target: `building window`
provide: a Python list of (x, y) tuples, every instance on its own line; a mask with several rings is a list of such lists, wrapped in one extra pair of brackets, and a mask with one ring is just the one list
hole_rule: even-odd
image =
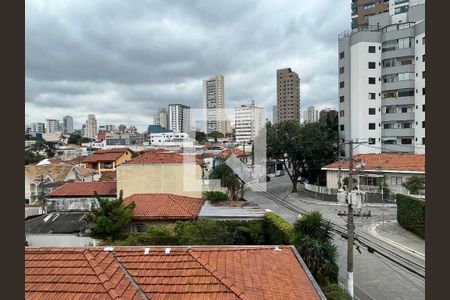
[(376, 109), (374, 108), (369, 108), (369, 115), (375, 115), (376, 113)]
[(425, 62), (425, 55), (426, 54), (422, 55), (422, 62)]
[(375, 62), (368, 62), (368, 68), (371, 69), (375, 69), (376, 67), (376, 66)]
[(341, 103), (344, 102), (344, 96), (340, 96), (340, 101)]
[(401, 107), (401, 113), (407, 113), (412, 112), (412, 107)]
[(343, 117), (344, 115), (344, 110), (341, 110), (340, 113), (340, 117)]
[(344, 57), (344, 52), (340, 52), (339, 57), (341, 59), (345, 58)]
[(414, 89), (402, 89), (404, 90), (399, 90), (398, 93), (398, 97), (401, 97), (414, 96)]
[(423, 104), (422, 107), (422, 111), (425, 112), (425, 104)]
[(383, 126), (384, 129), (393, 129), (394, 128), (394, 124), (392, 123), (384, 123)]
[(339, 72), (341, 74), (345, 73), (344, 72), (344, 67), (340, 67)]
[(425, 45), (425, 37), (423, 37), (422, 40), (422, 45)]
[(412, 124), (410, 123), (401, 123), (401, 128), (403, 129), (407, 129), (412, 128)]
[(368, 98), (372, 100), (375, 99), (376, 99), (376, 93), (368, 93)]
[(368, 83), (371, 84), (375, 84), (376, 82), (376, 78), (372, 77), (369, 77), (368, 79)]
[(422, 121), (422, 128), (425, 128), (425, 121)]
[(425, 145), (425, 137), (422, 137), (422, 144)]
[(376, 142), (376, 138), (369, 138), (369, 144), (375, 144)]
[(376, 51), (376, 47), (374, 46), (369, 46), (368, 48), (368, 52), (371, 53), (375, 53)]
[(145, 224), (137, 223), (139, 224), (134, 224), (134, 232), (146, 232), (146, 228), (147, 229)]
[(425, 95), (425, 88), (422, 88), (422, 95)]
[(340, 125), (340, 131), (344, 131), (344, 125)]
[(412, 144), (412, 139), (410, 138), (404, 138), (406, 139), (401, 139), (401, 144)]
[(395, 185), (399, 186), (402, 185), (402, 177), (391, 177), (391, 185), (395, 186)]
[(423, 71), (422, 74), (422, 78), (425, 79), (425, 71)]
[(339, 85), (340, 88), (344, 88), (344, 81), (341, 81)]
[(376, 126), (376, 123), (369, 123), (369, 130), (375, 130)]

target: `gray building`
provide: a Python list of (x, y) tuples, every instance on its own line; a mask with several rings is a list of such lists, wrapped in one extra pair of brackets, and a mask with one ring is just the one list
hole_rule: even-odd
[(172, 130), (174, 132), (189, 132), (191, 125), (191, 108), (188, 106), (180, 104), (169, 104), (168, 108), (169, 110), (169, 130)]
[(273, 108), (273, 124), (276, 124), (278, 121), (278, 110), (277, 105), (274, 105)]
[(286, 68), (277, 70), (277, 110), (278, 116), (277, 121), (280, 122), (288, 120), (292, 120), (296, 121), (300, 124), (300, 80), (298, 74), (292, 71), (291, 68)]
[(43, 123), (32, 123), (31, 126), (31, 132), (38, 133), (45, 133), (45, 124)]
[(338, 58), (339, 78), (338, 82), (339, 96), (339, 128), (340, 138), (347, 140), (356, 140), (368, 143), (359, 145), (353, 153), (410, 152), (425, 153), (425, 4), (414, 5), (410, 3), (407, 11), (402, 13), (384, 13), (368, 17), (368, 25), (344, 32), (340, 34), (338, 43), (339, 51)]
[(71, 116), (68, 115), (63, 117), (63, 126), (62, 130), (64, 134), (65, 133), (72, 134), (74, 132), (73, 119)]
[(206, 133), (217, 131), (225, 134), (227, 130), (226, 131), (226, 126), (224, 108), (225, 108), (224, 101), (224, 75), (217, 75), (203, 81), (203, 108), (205, 112), (206, 116)]

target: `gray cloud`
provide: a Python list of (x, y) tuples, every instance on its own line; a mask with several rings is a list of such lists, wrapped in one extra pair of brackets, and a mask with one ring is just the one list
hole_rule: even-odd
[(81, 126), (89, 113), (96, 113), (99, 123), (132, 124), (142, 130), (146, 128), (152, 114), (160, 107), (166, 107), (170, 103), (184, 103), (193, 107), (201, 107), (202, 80), (217, 73), (225, 75), (225, 98), (227, 108), (231, 108), (252, 97), (259, 106), (265, 107), (269, 116), (276, 99), (276, 68), (292, 67), (301, 77), (301, 106), (336, 107), (337, 99), (337, 34), (350, 26), (350, 4), (346, 1), (166, 1), (36, 1), (26, 1), (26, 56), (26, 122), (31, 123), (70, 114), (74, 117), (76, 126)]

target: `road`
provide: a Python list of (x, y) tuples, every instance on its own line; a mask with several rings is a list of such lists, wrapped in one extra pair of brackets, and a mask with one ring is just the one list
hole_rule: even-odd
[[(354, 272), (355, 296), (360, 299), (425, 299), (425, 280), (417, 275), (377, 253), (369, 253), (367, 249), (359, 246), (361, 253), (354, 249)], [(323, 202), (318, 200), (309, 198), (301, 193), (290, 194), (291, 183), (287, 175), (274, 178), (267, 184), (267, 193), (248, 189), (245, 193), (245, 199), (249, 201), (254, 202), (263, 208), (272, 210), (293, 224), (297, 218), (299, 214), (276, 202), (272, 194), (276, 196), (292, 206), (298, 207), (307, 212), (318, 211), (322, 213), (323, 217), (335, 224), (345, 226), (347, 218), (338, 216), (338, 211), (346, 211), (346, 206)], [(425, 265), (424, 261), (407, 253), (389, 245), (369, 235), (367, 231), (370, 225), (385, 220), (396, 220), (396, 207), (370, 207), (362, 209), (371, 211), (371, 217), (355, 217), (356, 234), (385, 248), (390, 258), (410, 260), (412, 264)], [(334, 240), (338, 253), (337, 262), (340, 268), (339, 281), (346, 286), (347, 250), (347, 240), (336, 233)]]

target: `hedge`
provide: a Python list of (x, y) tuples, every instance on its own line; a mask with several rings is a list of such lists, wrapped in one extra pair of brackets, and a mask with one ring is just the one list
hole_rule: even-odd
[(228, 195), (222, 192), (218, 191), (209, 191), (203, 193), (203, 198), (206, 200), (213, 201), (211, 202), (225, 201), (229, 200), (229, 199)]
[(400, 225), (406, 229), (418, 235), (423, 238), (425, 238), (425, 200), (420, 199), (405, 195), (398, 194), (396, 195), (397, 211), (397, 220)]
[(279, 245), (289, 245), (291, 242), (292, 232), (293, 228), (291, 224), (276, 214), (272, 212), (267, 212), (264, 216), (264, 231), (266, 239), (266, 244)]

